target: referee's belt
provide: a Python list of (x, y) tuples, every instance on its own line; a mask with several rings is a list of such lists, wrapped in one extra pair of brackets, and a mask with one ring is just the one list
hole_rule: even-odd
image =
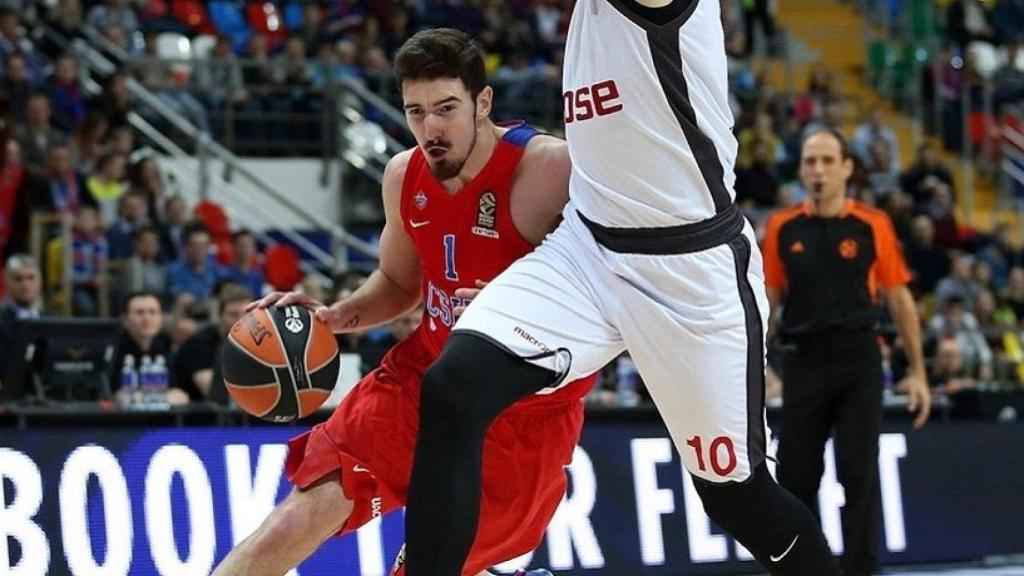
[(606, 227), (590, 220), (577, 210), (578, 215), (600, 245), (614, 252), (621, 253), (659, 255), (683, 254), (703, 251), (729, 242), (742, 232), (745, 222), (741, 212), (734, 202), (728, 207), (707, 220), (673, 227), (635, 228)]

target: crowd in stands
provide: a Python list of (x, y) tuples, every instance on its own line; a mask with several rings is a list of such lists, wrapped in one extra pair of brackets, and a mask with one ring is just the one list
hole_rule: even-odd
[[(206, 370), (216, 367), (213, 351), (239, 313), (238, 305), (270, 290), (299, 288), (328, 304), (353, 290), (364, 278), (354, 272), (326, 281), (314, 273), (282, 285), (264, 275), (265, 249), (250, 230), (231, 230), (188, 203), (128, 126), (128, 113), (138, 109), (125, 84), (132, 76), (200, 128), (222, 136), (228, 106), (258, 116), (268, 112), (305, 113), (317, 107), (316, 90), (347, 77), (394, 99), (397, 91), (388, 81), (390, 58), (406, 36), (423, 26), (455, 25), (478, 37), (486, 51), (489, 72), (497, 84), (497, 118), (523, 117), (556, 131), (561, 117), (560, 66), (572, 0), (447, 0), (284, 2), (205, 2), (52, 0), (44, 3), (0, 1), (0, 144), (0, 250), (8, 263), (6, 281), (18, 282), (31, 259), (8, 257), (28, 251), (28, 214), (35, 210), (73, 218), (71, 287), (65, 303), (77, 316), (130, 314), (139, 294), (151, 295), (160, 312), (160, 340), (175, 361), (171, 372), (188, 398), (213, 397)], [(921, 308), (933, 386), (950, 392), (996, 383), (1018, 385), (1024, 372), (1024, 257), (1012, 227), (980, 232), (958, 222), (955, 212), (958, 189), (938, 150), (926, 143), (907, 159), (879, 111), (867, 110), (851, 131), (851, 109), (825, 66), (813, 66), (803, 90), (783, 93), (752, 60), (756, 53), (771, 53), (776, 29), (769, 2), (722, 2), (738, 148), (735, 185), (738, 201), (752, 221), (760, 225), (769, 211), (804, 200), (796, 175), (802, 136), (819, 127), (845, 131), (856, 169), (849, 194), (891, 215), (913, 274), (913, 289)], [(90, 98), (77, 60), (32, 30), (42, 22), (67, 36), (77, 36), (85, 22), (123, 50), (110, 58), (128, 57), (123, 70), (98, 79), (102, 92)], [(419, 321), (415, 312), (384, 328), (340, 338), (343, 349), (360, 354), (364, 373)], [(210, 55), (183, 69), (171, 60), (157, 67), (159, 33), (213, 37)], [(268, 121), (231, 127), (267, 142), (295, 137), (288, 122)], [(636, 376), (612, 367), (597, 396), (616, 403), (615, 386)], [(57, 278), (47, 250), (35, 269), (49, 296)], [(899, 344), (892, 335), (887, 353), (898, 379), (901, 368)], [(974, 0), (955, 0), (948, 13), (979, 9)], [(1004, 45), (1019, 45), (1023, 35), (992, 35)], [(765, 49), (754, 50), (754, 35), (769, 41)], [(15, 309), (39, 309), (39, 301), (14, 305)], [(963, 43), (950, 24), (951, 43)]]

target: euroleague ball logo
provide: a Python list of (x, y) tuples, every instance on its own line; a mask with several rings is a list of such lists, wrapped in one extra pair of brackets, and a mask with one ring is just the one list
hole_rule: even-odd
[(286, 318), (284, 325), (288, 331), (294, 334), (298, 334), (303, 330), (304, 326), (303, 322), (299, 317), (299, 312), (297, 308), (291, 306), (284, 309)]

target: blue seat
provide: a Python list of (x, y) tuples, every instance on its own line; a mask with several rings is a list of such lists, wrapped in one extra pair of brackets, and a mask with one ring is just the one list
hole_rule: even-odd
[(248, 31), (249, 27), (246, 21), (242, 8), (239, 3), (229, 0), (214, 0), (209, 3), (208, 8), (210, 18), (219, 31), (232, 36), (241, 31)]

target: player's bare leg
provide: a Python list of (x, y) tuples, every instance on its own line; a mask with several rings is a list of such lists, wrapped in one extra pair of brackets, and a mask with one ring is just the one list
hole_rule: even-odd
[(354, 504), (341, 492), (339, 476), (336, 472), (325, 477), (305, 490), (294, 489), (285, 500), (272, 511), (259, 528), (232, 550), (214, 572), (212, 576), (281, 576), (307, 558), (328, 538), (338, 532), (351, 513)]

